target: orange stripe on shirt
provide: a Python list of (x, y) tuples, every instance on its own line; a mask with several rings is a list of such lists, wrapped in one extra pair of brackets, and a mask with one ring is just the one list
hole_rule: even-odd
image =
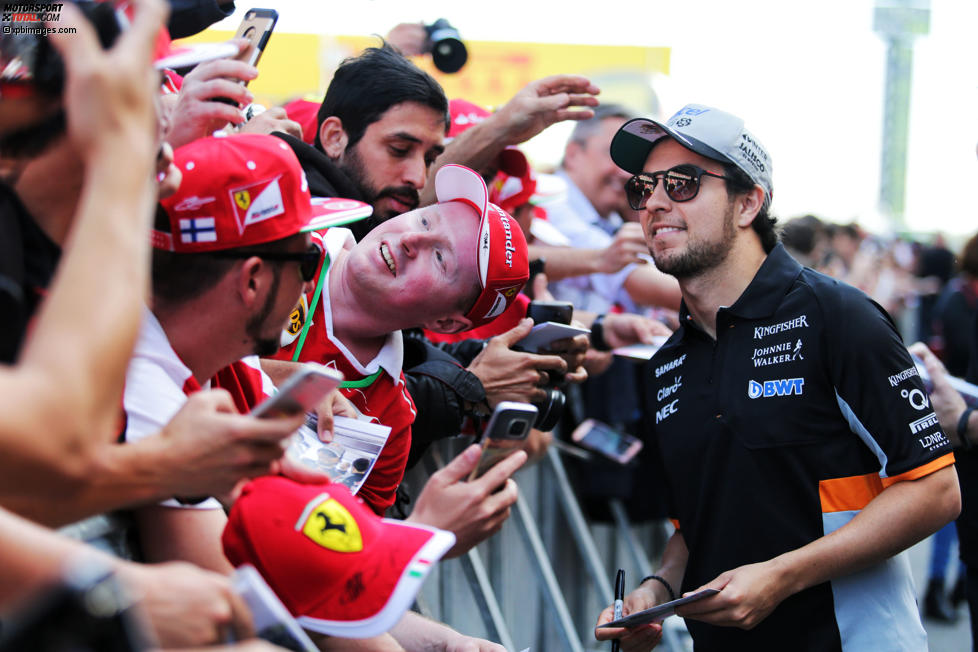
[(837, 478), (819, 481), (819, 488), (820, 500), (823, 513), (859, 510), (863, 508), (877, 495), (884, 489), (878, 474), (872, 473), (866, 475)]
[(881, 478), (875, 473), (819, 481), (819, 490), (822, 513), (861, 510), (877, 495), (885, 488), (897, 482), (918, 479), (954, 463), (954, 458), (951, 452), (926, 464), (893, 477)]
[(955, 462), (953, 453), (948, 453), (922, 466), (910, 470), (895, 476), (882, 479), (883, 486), (887, 487), (897, 482), (911, 480), (915, 480), (948, 466), (952, 465)]

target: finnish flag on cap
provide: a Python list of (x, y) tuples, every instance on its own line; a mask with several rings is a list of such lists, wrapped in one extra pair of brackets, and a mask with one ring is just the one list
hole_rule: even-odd
[(217, 239), (215, 220), (213, 217), (196, 218), (180, 219), (179, 224), (181, 242), (185, 243), (208, 242), (215, 242)]

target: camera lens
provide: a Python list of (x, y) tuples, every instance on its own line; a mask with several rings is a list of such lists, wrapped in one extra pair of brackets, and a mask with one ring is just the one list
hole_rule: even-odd
[(521, 438), (526, 432), (528, 427), (528, 423), (526, 420), (518, 419), (511, 422), (509, 427), (508, 436), (514, 438)]
[(463, 67), (467, 60), (467, 50), (460, 37), (459, 33), (446, 19), (441, 18), (426, 27), (429, 41), (429, 47), (435, 67), (443, 73), (455, 73)]
[(540, 402), (534, 404), (538, 409), (538, 414), (534, 426), (541, 431), (550, 431), (554, 429), (562, 416), (566, 400), (564, 393), (556, 387), (552, 387), (547, 390), (547, 398)]

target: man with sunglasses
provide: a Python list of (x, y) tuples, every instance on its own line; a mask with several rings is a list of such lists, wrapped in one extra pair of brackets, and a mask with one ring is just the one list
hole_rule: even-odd
[[(160, 430), (192, 394), (208, 386), (228, 389), (238, 411), (245, 413), (274, 391), (271, 381), (262, 374), (257, 356), (277, 351), (280, 332), (303, 291), (309, 288), (321, 256), (307, 232), (321, 227), (325, 211), (311, 202), (303, 172), (291, 150), (277, 138), (265, 134), (202, 138), (176, 150), (175, 163), (184, 176), (177, 193), (161, 201), (153, 234), (152, 296), (127, 374), (124, 400), (127, 442), (139, 441)], [(220, 504), (211, 498), (202, 501), (174, 500), (136, 510), (141, 549), (147, 560), (189, 559), (215, 571), (231, 570), (216, 544), (225, 520)], [(293, 430), (302, 424), (294, 419), (263, 419), (268, 435), (245, 477), (267, 473), (269, 464), (281, 457), (282, 421)], [(242, 453), (234, 441), (225, 453), (229, 459)]]
[[(960, 501), (952, 454), (912, 362), (889, 315), (862, 292), (797, 264), (777, 241), (769, 211), (772, 194), (771, 157), (737, 117), (706, 106), (688, 104), (665, 123), (638, 118), (623, 125), (610, 145), (616, 164), (634, 175), (626, 186), (633, 208), (642, 210), (642, 226), (656, 266), (678, 278), (683, 295), (679, 328), (647, 365), (646, 422), (662, 454), (670, 515), (677, 524), (656, 575), (645, 578), (624, 602), (631, 614), (701, 588), (720, 591), (676, 610), (685, 618), (698, 650), (922, 650), (927, 645), (906, 560), (895, 555), (935, 531), (958, 514)], [(659, 643), (661, 624), (595, 630), (599, 639), (620, 638), (622, 650), (647, 650)], [(599, 616), (598, 625), (613, 619), (610, 606)]]

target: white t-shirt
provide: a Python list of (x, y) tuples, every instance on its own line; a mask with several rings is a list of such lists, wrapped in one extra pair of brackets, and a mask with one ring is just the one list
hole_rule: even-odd
[[(210, 381), (201, 386), (196, 382), (191, 371), (182, 361), (173, 349), (161, 325), (151, 311), (146, 309), (132, 359), (128, 365), (124, 395), (124, 406), (127, 421), (125, 435), (126, 442), (133, 442), (158, 433), (173, 417), (186, 402), (189, 394), (210, 386)], [(238, 369), (237, 378), (265, 396), (273, 395), (275, 388), (270, 378), (262, 371), (257, 356), (249, 356), (234, 364)], [(162, 505), (181, 508), (222, 509), (218, 500), (210, 498), (198, 504), (184, 505), (173, 499), (165, 500)]]

